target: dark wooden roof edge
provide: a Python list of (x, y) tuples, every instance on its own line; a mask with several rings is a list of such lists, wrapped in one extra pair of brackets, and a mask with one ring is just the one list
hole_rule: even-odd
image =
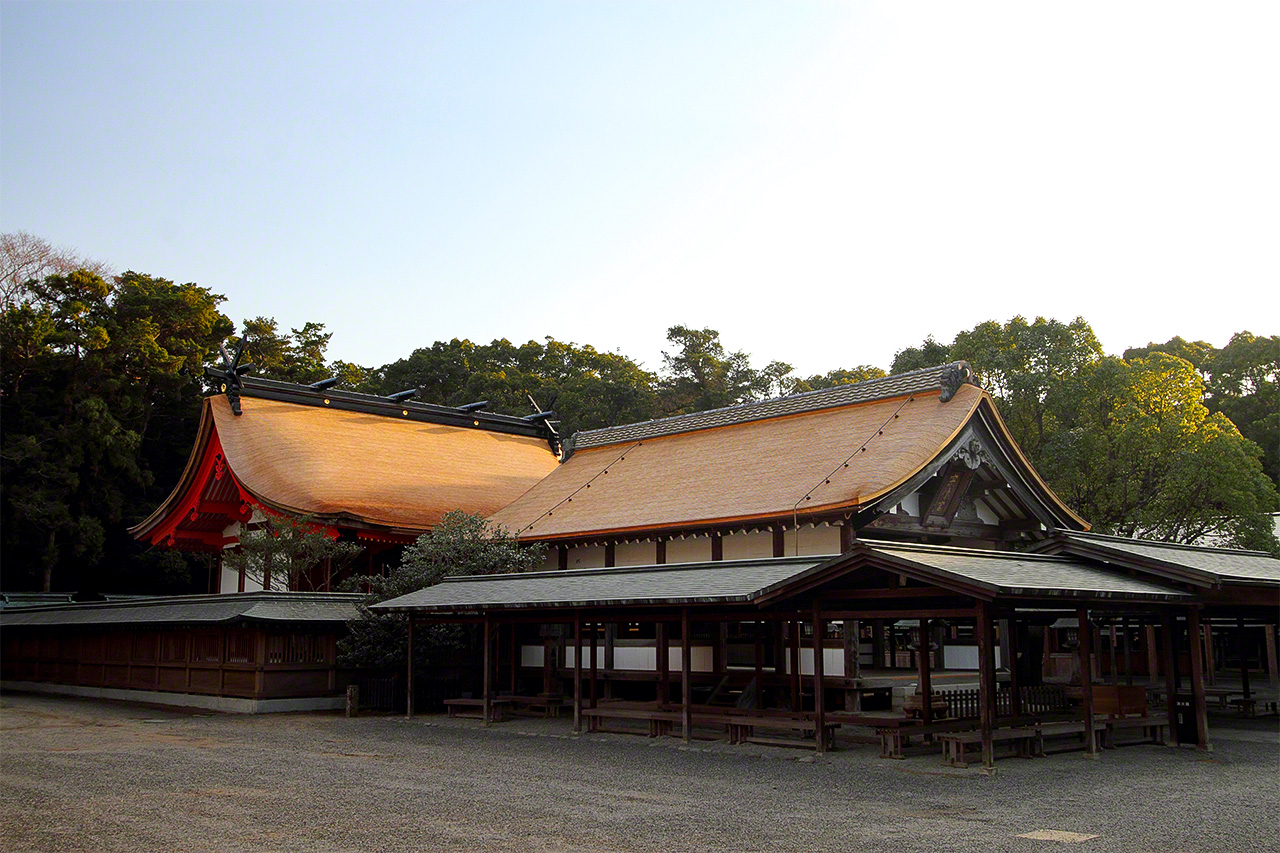
[[(59, 614), (87, 614), (106, 611), (139, 611), (139, 618), (120, 621), (114, 624), (146, 624), (149, 620), (145, 616), (145, 611), (154, 611), (157, 622), (178, 623), (184, 621), (179, 615), (183, 609), (203, 607), (224, 608), (220, 617), (192, 615), (190, 622), (231, 622), (242, 619), (252, 621), (275, 622), (297, 621), (346, 622), (348, 615), (306, 615), (301, 609), (309, 606), (318, 609), (327, 606), (350, 608), (357, 605), (367, 597), (360, 593), (306, 592), (256, 592), (167, 596), (146, 596), (82, 602), (64, 602), (0, 610), (0, 624), (9, 623), (9, 628), (18, 625), (60, 624), (55, 617)], [(279, 615), (272, 615), (270, 608), (279, 604), (283, 609)], [(65, 624), (103, 624), (77, 620)], [(258, 614), (252, 612), (261, 605), (268, 606)]]
[(258, 377), (245, 376), (240, 391), (242, 397), (266, 399), (297, 404), (377, 415), (402, 420), (409, 420), (545, 439), (556, 451), (558, 439), (545, 418), (533, 420), (518, 416), (402, 400), (333, 388), (319, 389), (309, 386)]
[(1138, 554), (1112, 545), (1125, 544), (1150, 547), (1163, 550), (1211, 554), (1224, 554), (1276, 559), (1273, 555), (1267, 552), (1189, 545), (1151, 540), (1138, 540), (1115, 536), (1070, 530), (1051, 530), (1048, 538), (1032, 546), (1035, 552), (1075, 554), (1145, 572), (1161, 577), (1207, 588), (1225, 585), (1280, 586), (1279, 580), (1227, 574), (1187, 565), (1172, 558), (1163, 558), (1149, 554)]
[(577, 432), (566, 443), (566, 459), (575, 450), (599, 447), (809, 412), (902, 397), (910, 394), (941, 390), (946, 402), (962, 384), (977, 384), (976, 375), (969, 363), (961, 361), (812, 391), (743, 403), (724, 408), (695, 412), (642, 422)]

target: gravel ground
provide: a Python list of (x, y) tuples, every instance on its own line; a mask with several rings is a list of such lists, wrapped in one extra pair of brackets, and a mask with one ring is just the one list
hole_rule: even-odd
[[(702, 742), (686, 747), (677, 740), (602, 734), (574, 737), (566, 720), (515, 720), (484, 729), (477, 721), (376, 716), (353, 719), (321, 714), (238, 716), (184, 714), (131, 705), (9, 694), (0, 699), (0, 840), (5, 851), (393, 851), (994, 850), (1183, 851), (1280, 850), (1280, 739), (1276, 720), (1214, 719), (1214, 752), (1146, 746), (1125, 747), (1092, 761), (1075, 752), (1034, 760), (1002, 759), (994, 776), (942, 767), (936, 755), (882, 762), (873, 746), (851, 744), (823, 758), (796, 750)], [(1038, 829), (1097, 836), (1074, 843), (1018, 837)]]

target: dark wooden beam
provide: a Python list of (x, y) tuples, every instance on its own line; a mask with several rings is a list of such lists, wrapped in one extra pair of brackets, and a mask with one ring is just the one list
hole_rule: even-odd
[(575, 655), (573, 676), (574, 688), (573, 711), (573, 734), (581, 734), (582, 712), (582, 685), (581, 681), (582, 671), (582, 626), (580, 614), (575, 616), (573, 624), (574, 630)]
[[(406, 687), (407, 691), (406, 718), (412, 718), (414, 714), (414, 683), (413, 679), (414, 665), (413, 634), (414, 620), (410, 614), (407, 627), (407, 660)], [(243, 574), (240, 579), (243, 585)]]
[(824, 646), (823, 639), (824, 621), (821, 616), (821, 602), (815, 598), (813, 605), (813, 615), (812, 619), (814, 663), (813, 668), (814, 713), (816, 747), (819, 754), (825, 753), (827, 748), (825, 726)]
[(994, 757), (992, 735), (995, 720), (994, 689), (996, 677), (993, 658), (991, 617), (986, 602), (979, 601), (976, 607), (975, 633), (979, 662), (979, 723), (983, 764), (989, 771), (994, 765)]
[(692, 737), (691, 660), (691, 629), (688, 608), (683, 608), (681, 615), (681, 646), (682, 706), (682, 736), (685, 743), (689, 743)]
[(1081, 707), (1085, 729), (1084, 733), (1086, 755), (1091, 758), (1097, 758), (1096, 738), (1094, 727), (1094, 707), (1092, 669), (1092, 657), (1093, 633), (1086, 608), (1081, 608), (1077, 610), (1078, 639), (1082, 696)]
[(921, 618), (919, 627), (920, 641), (920, 648), (918, 658), (919, 691), (922, 697), (922, 717), (924, 725), (929, 725), (932, 721), (932, 707), (931, 670), (929, 657), (930, 635), (930, 620)]
[(485, 727), (490, 725), (492, 717), (492, 686), (491, 682), (493, 665), (491, 658), (491, 649), (493, 644), (492, 625), (489, 615), (486, 613), (482, 629), (483, 635), (483, 652), (482, 697), (482, 720)]
[(1188, 624), (1191, 685), (1197, 726), (1197, 750), (1210, 751), (1208, 728), (1202, 655), (1198, 640), (1200, 636), (1200, 612), (1198, 607), (1193, 606), (1188, 609)]

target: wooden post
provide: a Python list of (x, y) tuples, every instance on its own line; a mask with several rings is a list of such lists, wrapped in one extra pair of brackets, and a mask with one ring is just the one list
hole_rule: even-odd
[(591, 625), (590, 641), (591, 645), (590, 651), (591, 655), (590, 660), (590, 690), (589, 707), (593, 709), (597, 708), (597, 675), (598, 669), (597, 665), (598, 645), (598, 623), (593, 621)]
[(508, 643), (509, 647), (510, 672), (509, 677), (509, 690), (512, 696), (518, 694), (518, 672), (520, 660), (520, 649), (517, 636), (517, 623), (513, 622), (510, 626)]
[(992, 628), (988, 603), (980, 600), (976, 603), (975, 616), (976, 623), (975, 628), (979, 668), (979, 715), (983, 765), (990, 771), (994, 766), (994, 757), (992, 735), (994, 724), (994, 692), (995, 672), (993, 655)]
[(764, 707), (764, 686), (763, 679), (764, 657), (764, 633), (765, 629), (763, 621), (756, 621), (755, 626), (755, 647), (754, 651), (755, 685), (755, 707), (759, 709)]
[(1130, 632), (1131, 631), (1128, 617), (1125, 617), (1122, 622), (1123, 655), (1126, 685), (1131, 687), (1133, 684)]
[(1251, 697), (1251, 689), (1248, 662), (1247, 634), (1244, 617), (1239, 615), (1237, 622), (1238, 634), (1238, 642), (1243, 698), (1248, 701)]
[(1176, 705), (1178, 687), (1174, 663), (1176, 654), (1175, 632), (1176, 628), (1176, 621), (1172, 613), (1167, 611), (1162, 614), (1161, 638), (1162, 656), (1160, 667), (1164, 675), (1167, 700), (1166, 705), (1170, 724), (1169, 729), (1170, 733), (1169, 746), (1178, 746), (1178, 731)]
[(670, 674), (669, 669), (668, 635), (666, 622), (659, 622), (656, 627), (656, 651), (659, 674), (659, 682), (658, 701), (660, 710), (666, 710), (668, 705), (670, 696), (669, 683)]
[(346, 693), (345, 716), (349, 718), (357, 716), (359, 708), (359, 685), (352, 684), (347, 686)]
[(1161, 672), (1159, 663), (1160, 655), (1157, 645), (1156, 629), (1154, 625), (1146, 625), (1145, 630), (1146, 652), (1147, 652), (1148, 682), (1154, 684)]
[(885, 667), (884, 652), (884, 624), (883, 620), (873, 620), (872, 627), (872, 654), (873, 658), (872, 667), (874, 670)]
[[(1216, 684), (1216, 657), (1214, 649), (1212, 626), (1206, 623), (1202, 628), (1202, 640), (1204, 649), (1206, 668), (1206, 682), (1211, 685)], [(1225, 664), (1225, 654), (1224, 656), (1224, 666)]]
[(682, 736), (685, 743), (690, 743), (692, 731), (691, 712), (691, 634), (688, 607), (681, 609), (681, 642), (682, 712)]
[(728, 634), (728, 622), (721, 621), (716, 623), (717, 629), (714, 635), (713, 646), (713, 672), (722, 678), (726, 669)]
[(575, 653), (573, 681), (574, 685), (573, 720), (573, 734), (581, 734), (582, 704), (582, 648), (581, 613), (575, 613), (574, 622), (574, 633)]
[(493, 628), (490, 615), (486, 611), (482, 627), (483, 635), (483, 656), (482, 695), (482, 721), (484, 726), (489, 726), (491, 721), (492, 703), (492, 678), (493, 664), (491, 657), (492, 640)]
[(1085, 727), (1086, 757), (1096, 758), (1097, 754), (1096, 736), (1094, 729), (1094, 712), (1093, 689), (1090, 664), (1093, 635), (1085, 607), (1077, 610), (1082, 697), (1081, 705)]
[(1009, 631), (1008, 646), (1008, 667), (1010, 675), (1010, 714), (1015, 717), (1020, 716), (1022, 712), (1018, 661), (1019, 641), (1017, 619), (1009, 619), (1003, 623)]
[(815, 600), (813, 607), (814, 699), (814, 715), (816, 747), (819, 754), (825, 753), (827, 748), (825, 729), (825, 702), (823, 624), (820, 614), (820, 601)]
[(929, 658), (930, 632), (930, 620), (921, 618), (919, 627), (920, 639), (920, 647), (918, 659), (919, 692), (922, 697), (922, 718), (924, 726), (932, 723), (932, 706), (931, 671)]
[(790, 676), (791, 698), (791, 711), (802, 711), (801, 683), (800, 630), (801, 623), (797, 620), (787, 622), (790, 635), (790, 649), (791, 671)]
[(1269, 680), (1272, 685), (1280, 684), (1280, 666), (1278, 666), (1276, 636), (1276, 627), (1272, 625), (1265, 625), (1264, 630), (1264, 636), (1267, 665)]
[[(1199, 650), (1193, 641), (1190, 651), (1191, 684), (1196, 717), (1198, 742), (1197, 748), (1203, 751), (1210, 750), (1208, 736), (1207, 713), (1204, 678), (1204, 666)], [(1189, 638), (1198, 638), (1201, 634), (1200, 612), (1198, 607), (1193, 606), (1188, 609)]]
[[(860, 678), (859, 653), (859, 621), (846, 619), (843, 623), (842, 633), (843, 639), (843, 650), (844, 678), (849, 679), (856, 679)], [(845, 711), (861, 711), (860, 690), (845, 690)], [(849, 528), (841, 527), (842, 531)]]
[(408, 620), (407, 645), (407, 670), (406, 685), (407, 693), (406, 718), (412, 718), (414, 714), (414, 691), (413, 674), (414, 670), (413, 653), (413, 629), (414, 621), (411, 614)]
[(1116, 623), (1113, 617), (1110, 623), (1109, 630), (1109, 638), (1110, 642), (1109, 657), (1110, 681), (1111, 685), (1118, 685), (1118, 673), (1117, 656), (1118, 634)]
[[(1001, 662), (1002, 666), (1012, 672), (1013, 668), (1012, 659), (1013, 661), (1011, 630), (1011, 621), (1008, 619), (1000, 619), (997, 621), (998, 631), (998, 637)], [(997, 704), (997, 713), (999, 709)]]

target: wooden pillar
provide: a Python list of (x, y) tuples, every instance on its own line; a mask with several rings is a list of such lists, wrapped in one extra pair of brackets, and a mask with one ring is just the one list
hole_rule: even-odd
[(764, 707), (764, 683), (763, 679), (764, 657), (764, 635), (765, 629), (763, 621), (756, 621), (755, 627), (754, 669), (755, 673), (755, 707), (759, 709)]
[[(1210, 749), (1208, 737), (1207, 713), (1204, 678), (1204, 666), (1199, 650), (1193, 641), (1190, 651), (1191, 684), (1196, 718), (1198, 743), (1197, 748), (1206, 752)], [(1200, 612), (1198, 606), (1188, 608), (1189, 637), (1196, 638), (1201, 634)]]
[(773, 557), (781, 557), (785, 556), (785, 527), (781, 524), (773, 526), (772, 531)]
[(604, 675), (603, 692), (604, 698), (609, 699), (613, 698), (613, 680), (611, 674), (615, 668), (615, 650), (618, 628), (618, 623), (610, 622), (605, 625), (604, 644), (604, 657), (603, 661)]
[(1251, 690), (1248, 661), (1248, 654), (1247, 633), (1243, 616), (1239, 616), (1237, 621), (1238, 637), (1238, 647), (1243, 697), (1246, 701), (1251, 698)]
[(682, 723), (682, 737), (685, 743), (690, 743), (692, 731), (691, 710), (691, 630), (688, 607), (681, 609), (681, 651), (682, 703), (681, 719)]
[(711, 534), (711, 557), (712, 561), (723, 561), (723, 536), (721, 532), (717, 531)]
[(1094, 729), (1094, 707), (1090, 660), (1093, 636), (1086, 609), (1081, 607), (1077, 610), (1082, 697), (1081, 706), (1084, 721), (1086, 750), (1087, 757), (1095, 758), (1097, 754), (1096, 736)]
[[(1214, 648), (1214, 644), (1212, 626), (1206, 623), (1202, 627), (1202, 640), (1204, 649), (1206, 668), (1206, 682), (1211, 685), (1216, 684), (1216, 656)], [(1225, 664), (1225, 652), (1224, 654), (1224, 666)]]
[(1018, 627), (1016, 619), (1010, 619), (1003, 622), (1009, 632), (1008, 643), (1008, 667), (1010, 675), (1010, 714), (1015, 717), (1020, 716), (1022, 712), (1018, 659), (1019, 644)]
[(814, 670), (813, 678), (815, 734), (817, 753), (826, 753), (827, 746), (825, 732), (825, 701), (823, 623), (820, 614), (820, 601), (815, 600), (813, 607), (813, 634)]
[(510, 624), (508, 642), (510, 663), (509, 682), (509, 691), (514, 697), (518, 692), (518, 673), (520, 661), (520, 649), (517, 636), (517, 623)]
[(582, 626), (580, 613), (575, 613), (574, 624), (574, 633), (575, 653), (573, 683), (574, 689), (573, 712), (573, 734), (581, 734), (582, 704), (582, 685), (581, 681), (582, 671)]
[(658, 703), (661, 710), (665, 710), (668, 705), (670, 696), (669, 685), (670, 676), (669, 669), (668, 634), (666, 622), (659, 622), (656, 627), (656, 652), (659, 675)]
[(721, 621), (716, 623), (717, 627), (713, 639), (713, 661), (712, 665), (713, 671), (716, 675), (723, 677), (726, 669), (728, 633), (728, 622)]
[(1129, 620), (1126, 616), (1122, 622), (1123, 659), (1124, 663), (1125, 681), (1127, 686), (1133, 686), (1133, 674), (1132, 670), (1130, 624)]
[(1164, 675), (1167, 700), (1166, 704), (1169, 721), (1170, 738), (1169, 745), (1178, 746), (1178, 724), (1176, 708), (1176, 700), (1178, 688), (1174, 663), (1176, 658), (1176, 645), (1175, 641), (1176, 621), (1172, 613), (1166, 611), (1162, 616), (1161, 636), (1162, 658), (1160, 667)]
[(597, 708), (597, 678), (598, 668), (597, 664), (598, 648), (598, 623), (593, 621), (591, 624), (590, 641), (591, 646), (590, 650), (591, 654), (590, 661), (590, 680), (589, 707), (593, 709)]
[[(843, 650), (844, 678), (849, 679), (856, 679), (860, 678), (859, 651), (859, 621), (846, 619), (843, 623), (842, 635), (843, 639)], [(845, 711), (861, 711), (860, 690), (845, 690)], [(844, 531), (848, 526), (840, 528)]]
[(560, 545), (556, 546), (557, 554), (557, 565), (559, 570), (564, 570), (568, 569), (569, 545)]
[(406, 717), (411, 719), (414, 714), (414, 690), (413, 675), (414, 671), (413, 648), (413, 633), (414, 621), (411, 614), (408, 619), (407, 644), (407, 662), (406, 685), (407, 694)]
[(616, 564), (616, 544), (611, 541), (605, 544), (605, 567), (614, 567)]
[(484, 616), (482, 628), (483, 636), (483, 652), (482, 697), (482, 721), (484, 726), (489, 726), (491, 721), (492, 701), (492, 686), (491, 682), (493, 667), (491, 658), (492, 638), (492, 625), (490, 615), (486, 612)]
[(891, 669), (896, 669), (897, 656), (896, 633), (896, 627), (893, 621), (889, 621), (886, 626), (887, 630), (888, 662), (887, 666)]
[(883, 620), (878, 619), (872, 621), (872, 655), (873, 659), (872, 668), (876, 669), (885, 667), (884, 652), (884, 624)]
[(852, 550), (854, 542), (854, 530), (850, 521), (846, 519), (840, 526), (840, 552), (843, 554)]
[(798, 620), (792, 621), (787, 623), (790, 634), (790, 641), (789, 645), (791, 666), (790, 682), (791, 690), (791, 711), (802, 711), (800, 642), (801, 624)]
[(1117, 654), (1118, 636), (1117, 626), (1113, 617), (1110, 623), (1109, 630), (1109, 659), (1110, 679), (1111, 685), (1118, 685), (1119, 681), (1118, 674)]
[(930, 632), (930, 619), (921, 619), (919, 628), (920, 638), (920, 647), (918, 659), (919, 692), (922, 697), (922, 718), (924, 725), (929, 725), (932, 721), (932, 706), (931, 671), (929, 658)]
[(1277, 658), (1276, 627), (1272, 625), (1265, 625), (1264, 633), (1265, 650), (1269, 680), (1272, 685), (1280, 684), (1280, 669)]
[(1160, 653), (1157, 646), (1156, 626), (1147, 624), (1144, 631), (1147, 656), (1148, 682), (1154, 684), (1161, 673), (1160, 662)]
[(983, 763), (985, 768), (990, 769), (994, 767), (994, 759), (992, 735), (995, 715), (993, 686), (996, 678), (993, 655), (992, 628), (988, 603), (980, 600), (976, 604), (975, 617), (976, 621), (975, 632), (979, 662), (979, 716)]
[(1011, 638), (1011, 629), (1010, 620), (1006, 619), (1001, 619), (997, 621), (998, 629), (998, 635), (1001, 662), (1003, 667), (1011, 671), (1013, 668), (1012, 659), (1013, 661)]
[(665, 538), (658, 538), (655, 543), (655, 564), (666, 564), (667, 541)]

